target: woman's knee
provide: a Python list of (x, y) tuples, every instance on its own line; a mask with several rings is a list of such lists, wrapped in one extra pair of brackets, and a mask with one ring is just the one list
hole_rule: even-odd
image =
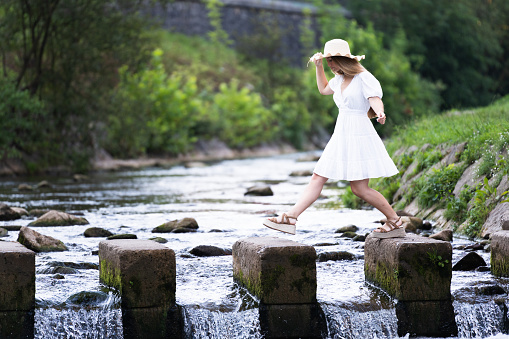
[(369, 187), (363, 183), (361, 182), (351, 182), (350, 185), (352, 193), (358, 197), (362, 198), (366, 191)]

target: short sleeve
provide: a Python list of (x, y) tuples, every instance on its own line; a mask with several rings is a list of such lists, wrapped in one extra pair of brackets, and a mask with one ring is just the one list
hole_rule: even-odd
[(363, 96), (367, 99), (371, 97), (377, 97), (382, 98), (383, 94), (383, 92), (380, 84), (378, 80), (369, 72), (365, 71), (365, 72), (360, 73), (360, 77), (362, 84), (362, 92)]
[(340, 75), (335, 75), (335, 77), (331, 79), (328, 83), (330, 88), (335, 92), (340, 92), (340, 90), (339, 86), (341, 86), (342, 80)]

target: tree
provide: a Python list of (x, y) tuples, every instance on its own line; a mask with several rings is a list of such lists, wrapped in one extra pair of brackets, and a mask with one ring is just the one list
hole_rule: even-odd
[[(0, 5), (0, 55), (2, 63), (3, 76), (11, 78), (17, 91), (26, 91), (32, 97), (38, 98), (45, 103), (46, 115), (37, 128), (47, 142), (34, 151), (55, 155), (57, 159), (46, 159), (50, 162), (59, 162), (63, 159), (70, 159), (73, 166), (78, 167), (86, 166), (93, 143), (91, 131), (94, 122), (100, 119), (101, 105), (108, 104), (104, 96), (117, 80), (116, 71), (121, 64), (128, 64), (134, 66), (150, 54), (145, 52), (146, 39), (141, 32), (147, 22), (140, 14), (140, 9), (147, 3), (137, 0), (74, 0), (70, 1), (52, 0), (3, 0)], [(30, 114), (22, 119), (31, 119)]]

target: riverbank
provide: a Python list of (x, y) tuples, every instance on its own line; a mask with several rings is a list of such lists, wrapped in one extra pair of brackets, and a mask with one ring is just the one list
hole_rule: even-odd
[[(242, 149), (233, 149), (226, 146), (226, 144), (216, 139), (206, 141), (198, 141), (191, 152), (172, 157), (168, 156), (148, 156), (132, 159), (121, 159), (115, 158), (110, 155), (103, 149), (97, 150), (95, 155), (91, 160), (90, 166), (91, 172), (106, 171), (114, 171), (130, 169), (140, 169), (150, 167), (159, 167), (168, 168), (177, 165), (182, 164), (190, 166), (198, 166), (197, 162), (211, 162), (225, 160), (273, 156), (298, 152), (295, 148), (289, 144), (285, 143), (278, 143), (266, 144), (255, 147)], [(71, 175), (73, 173), (70, 167), (61, 165), (52, 167), (42, 170), (31, 170), (27, 167), (26, 162), (19, 159), (5, 159), (0, 162), (0, 177), (4, 176), (22, 176), (30, 174), (65, 175)], [(312, 150), (316, 146), (308, 145), (305, 150)]]
[[(386, 143), (387, 149), (401, 172), (396, 176), (374, 181), (374, 187), (383, 193), (396, 208), (425, 219), (433, 220), (439, 228), (448, 229), (472, 237), (489, 238), (492, 233), (502, 229), (504, 223), (509, 223), (509, 176), (509, 95), (489, 106), (481, 108), (461, 111), (451, 111), (442, 115), (421, 119), (413, 124), (398, 130)], [(356, 202), (348, 190), (343, 199), (352, 204)]]

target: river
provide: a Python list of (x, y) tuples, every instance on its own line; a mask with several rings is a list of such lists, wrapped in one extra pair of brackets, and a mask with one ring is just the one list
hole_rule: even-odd
[[(331, 182), (326, 186), (320, 199), (299, 218), (296, 236), (285, 235), (263, 227), (262, 220), (269, 214), (283, 212), (295, 202), (309, 178), (289, 176), (292, 171), (313, 169), (314, 161), (298, 161), (304, 154), (216, 162), (205, 167), (187, 168), (182, 166), (90, 174), (88, 181), (75, 182), (69, 177), (3, 178), (0, 182), (0, 202), (29, 209), (54, 209), (80, 214), (89, 221), (91, 225), (79, 226), (34, 228), (39, 232), (62, 240), (70, 250), (65, 252), (36, 254), (36, 287), (35, 338), (122, 338), (122, 319), (117, 295), (99, 284), (98, 269), (79, 269), (58, 279), (51, 270), (55, 261), (98, 264), (97, 248), (101, 238), (84, 238), (83, 233), (87, 227), (102, 227), (116, 234), (133, 232), (140, 239), (148, 239), (157, 235), (169, 240), (165, 245), (175, 250), (177, 270), (177, 302), (185, 316), (187, 338), (261, 338), (257, 302), (232, 281), (232, 256), (197, 258), (188, 253), (196, 245), (212, 245), (229, 249), (237, 239), (256, 236), (276, 236), (315, 246), (317, 253), (328, 251), (347, 251), (357, 255), (357, 260), (317, 262), (318, 300), (327, 320), (327, 338), (398, 338), (395, 302), (378, 290), (365, 283), (363, 267), (363, 243), (340, 237), (334, 232), (337, 228), (350, 224), (358, 225), (360, 234), (370, 232), (382, 216), (377, 210), (325, 209), (324, 203), (337, 199), (342, 183)], [(477, 293), (479, 287), (497, 284), (508, 291), (509, 279), (495, 278), (488, 272), (453, 272), (451, 292), (460, 338), (508, 338), (503, 332), (507, 331), (507, 295), (484, 296)], [(150, 231), (161, 223), (185, 217), (195, 218), (200, 226), (198, 232), (181, 234), (155, 234)], [(243, 196), (249, 186), (270, 185), (275, 195), (263, 197)], [(96, 292), (99, 298), (89, 305), (77, 304), (71, 296), (83, 291)], [(24, 192), (17, 190), (20, 183), (35, 185), (42, 180), (49, 180), (51, 188)], [(26, 225), (35, 218), (24, 219), (0, 223), (0, 225)], [(454, 263), (467, 253), (455, 248), (452, 256)], [(472, 244), (469, 240), (456, 237), (452, 246)], [(6, 241), (16, 241), (18, 231), (9, 231)], [(489, 263), (489, 252), (478, 251), (480, 255)]]

